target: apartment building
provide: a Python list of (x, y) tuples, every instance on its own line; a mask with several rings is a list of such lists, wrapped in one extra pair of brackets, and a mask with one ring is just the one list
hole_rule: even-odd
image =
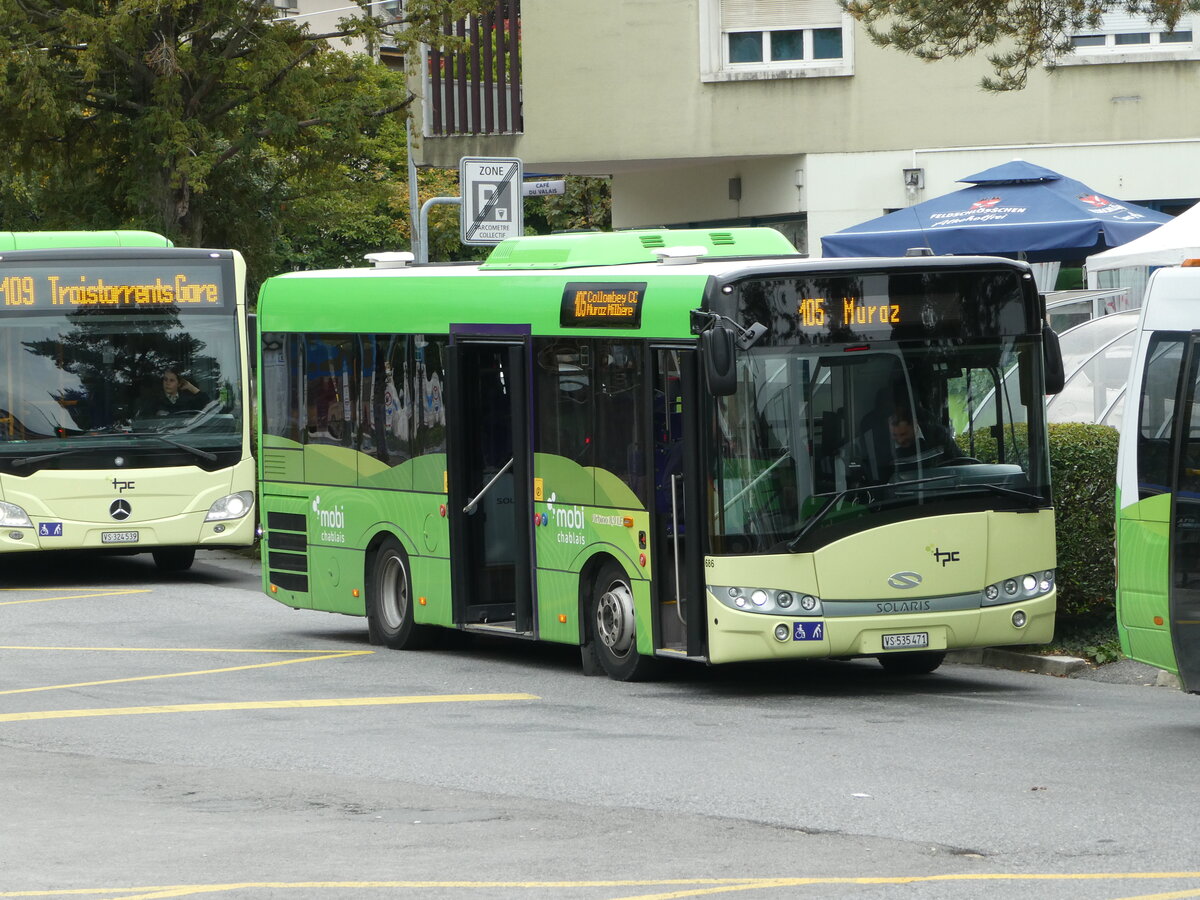
[(1015, 157), (1059, 171), (1119, 198), (1177, 213), (1200, 197), (1200, 130), (1192, 113), (1200, 99), (1200, 36), (1188, 18), (1172, 34), (1128, 15), (1110, 15), (1097, 32), (1074, 36), (1075, 49), (1051, 71), (1034, 71), (1024, 91), (989, 95), (978, 84), (990, 68), (983, 58), (928, 63), (875, 46), (833, 0), (499, 0), (494, 14), (452, 28), (476, 38), (474, 51), (462, 54), (429, 53), (408, 63), (418, 101), (414, 153), (419, 165), (456, 168), (461, 156), (519, 157), (527, 173), (611, 175), (614, 227), (771, 224), (816, 257), (824, 234), (961, 187), (955, 180)]

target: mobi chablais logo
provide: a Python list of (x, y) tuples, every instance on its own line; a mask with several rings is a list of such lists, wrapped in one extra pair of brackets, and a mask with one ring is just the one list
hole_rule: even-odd
[(346, 543), (345, 534), (341, 531), (345, 526), (345, 518), (344, 507), (340, 505), (335, 505), (328, 508), (322, 508), (320, 495), (314, 497), (312, 507), (321, 529), (320, 537), (322, 541), (333, 543)]
[(547, 503), (546, 520), (554, 524), (557, 530), (556, 539), (558, 543), (577, 545), (585, 545), (587, 541), (584, 531), (585, 521), (585, 509), (581, 506), (564, 506), (556, 505), (556, 495), (552, 494)]

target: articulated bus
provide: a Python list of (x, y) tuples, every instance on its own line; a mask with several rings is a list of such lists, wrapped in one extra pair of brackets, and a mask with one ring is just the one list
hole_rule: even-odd
[(0, 554), (81, 549), (127, 553), (150, 552), (159, 568), (173, 572), (190, 567), (197, 549), (253, 544), (255, 471), (250, 442), (244, 261), (236, 251), (175, 248), (166, 238), (146, 231), (5, 233), (0, 240)]
[(1138, 323), (1119, 444), (1116, 499), (1117, 573), (1117, 621), (1122, 650), (1127, 656), (1178, 675), (1183, 690), (1200, 694), (1200, 260), (1188, 260), (1181, 266), (1159, 268), (1151, 274)]
[(991, 258), (804, 259), (773, 229), (658, 230), (516, 238), (497, 245), (484, 264), (412, 267), (386, 253), (374, 268), (290, 273), (267, 280), (260, 293), (260, 487), (264, 541), (263, 590), (286, 606), (364, 616), (372, 642), (414, 648), (446, 629), (581, 646), (584, 669), (625, 681), (650, 677), (664, 658), (705, 662), (874, 657), (890, 672), (929, 673), (954, 648), (1047, 642), (1053, 632), (1055, 548), (1045, 421), (1044, 309), (1026, 264)]

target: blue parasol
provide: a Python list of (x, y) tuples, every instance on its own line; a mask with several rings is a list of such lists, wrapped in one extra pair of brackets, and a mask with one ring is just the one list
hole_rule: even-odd
[(1018, 159), (958, 180), (970, 186), (825, 236), (821, 240), (824, 257), (902, 256), (909, 248), (926, 247), (938, 255), (1000, 255), (1014, 257), (1021, 253), (1030, 262), (1076, 260), (1137, 238), (1171, 219), (1170, 215), (1113, 199), (1057, 172)]

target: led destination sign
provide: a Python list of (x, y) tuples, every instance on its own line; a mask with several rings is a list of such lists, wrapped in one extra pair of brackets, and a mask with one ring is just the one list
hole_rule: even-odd
[(639, 326), (642, 305), (647, 283), (573, 283), (565, 284), (561, 305), (560, 325), (564, 327), (598, 327), (635, 328)]
[(1036, 329), (1036, 323), (1027, 322), (1022, 284), (1016, 269), (990, 272), (934, 272), (756, 278), (742, 282), (738, 292), (741, 321), (773, 322), (770, 332), (776, 342), (824, 343), (971, 338), (989, 333), (1020, 334)]
[(66, 312), (81, 310), (217, 309), (225, 306), (221, 267), (214, 265), (113, 265), (99, 262), (60, 264), (52, 263), (0, 267), (0, 314), (19, 312)]

